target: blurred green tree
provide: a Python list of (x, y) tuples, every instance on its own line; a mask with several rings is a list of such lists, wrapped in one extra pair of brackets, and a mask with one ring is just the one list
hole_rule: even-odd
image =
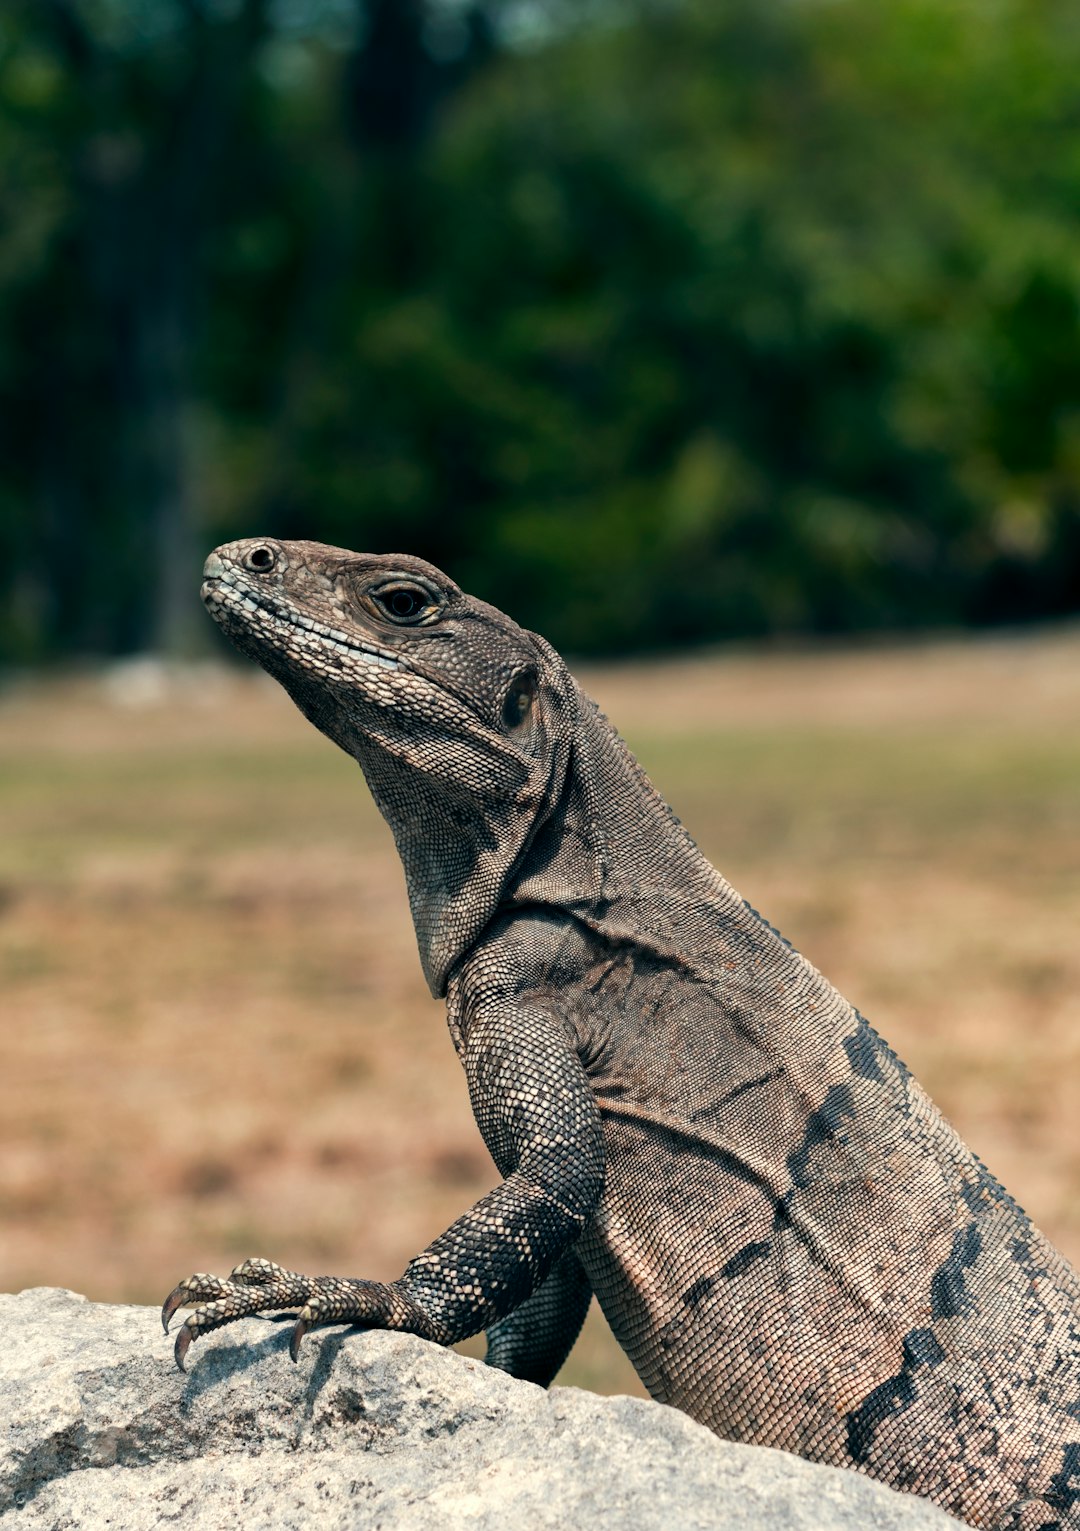
[(1080, 16), (1061, 0), (803, 1), (643, 0), (583, 5), (496, 0), (20, 0), (0, 22), (0, 643), (20, 658), (188, 645), (198, 558), (205, 544), (258, 530), (424, 553), (572, 650), (609, 651), (751, 633), (836, 631), (1047, 616), (1080, 606), (1080, 93)]

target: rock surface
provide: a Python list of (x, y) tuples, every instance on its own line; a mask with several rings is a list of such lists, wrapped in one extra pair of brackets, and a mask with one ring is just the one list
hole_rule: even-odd
[(0, 1371), (0, 1521), (1, 1531), (70, 1531), (84, 1527), (268, 1531), (450, 1531), (458, 1526), (483, 1531), (587, 1525), (601, 1528), (802, 1531), (944, 1531), (959, 1524), (928, 1503), (893, 1493), (865, 1478), (805, 1463), (784, 1453), (723, 1443), (676, 1411), (630, 1398), (604, 1399), (572, 1389), (541, 1390), (411, 1337), (328, 1329), (307, 1336), (298, 1367), (287, 1356), (288, 1327), (255, 1319), (238, 1323), (193, 1347), (186, 1378), (175, 1370), (155, 1309), (92, 1304), (70, 1291), (36, 1289), (0, 1298), (3, 1355)]

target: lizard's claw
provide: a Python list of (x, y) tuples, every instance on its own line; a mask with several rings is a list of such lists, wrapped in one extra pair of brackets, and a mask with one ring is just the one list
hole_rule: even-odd
[(168, 1334), (172, 1318), (177, 1310), (186, 1300), (186, 1290), (182, 1284), (174, 1288), (163, 1304), (161, 1312), (161, 1318), (164, 1332)]
[[(195, 1307), (178, 1330), (174, 1350), (174, 1357), (180, 1371), (185, 1371), (185, 1357), (193, 1340), (242, 1316), (260, 1311), (266, 1305), (259, 1294), (252, 1294), (249, 1289), (229, 1283), (219, 1283), (226, 1289), (223, 1294)], [(188, 1284), (182, 1301), (191, 1302), (193, 1296), (212, 1295), (205, 1292), (192, 1294)]]
[(291, 1359), (294, 1363), (298, 1361), (300, 1346), (304, 1337), (313, 1324), (319, 1321), (317, 1316), (312, 1316), (313, 1306), (316, 1310), (318, 1305), (309, 1303), (298, 1316), (291, 1335), (289, 1349)]
[(176, 1310), (186, 1306), (194, 1309), (177, 1332), (174, 1354), (178, 1368), (185, 1371), (184, 1359), (193, 1340), (242, 1316), (304, 1304), (309, 1294), (311, 1281), (269, 1261), (256, 1259), (243, 1262), (227, 1279), (200, 1272), (179, 1283), (168, 1296), (162, 1308), (162, 1321), (166, 1334)]
[(178, 1309), (208, 1295), (219, 1295), (222, 1284), (219, 1279), (204, 1273), (199, 1273), (179, 1283), (167, 1297), (162, 1307), (161, 1316), (164, 1332), (168, 1334), (172, 1317)]
[(174, 1356), (177, 1367), (182, 1372), (186, 1372), (185, 1358), (193, 1337), (192, 1331), (185, 1322), (178, 1331), (174, 1347)]

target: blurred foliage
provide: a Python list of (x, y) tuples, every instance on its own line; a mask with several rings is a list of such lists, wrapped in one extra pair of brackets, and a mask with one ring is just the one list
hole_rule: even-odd
[(572, 651), (607, 651), (751, 634), (1014, 620), (1077, 610), (1080, 591), (1080, 10), (1066, 0), (582, 0), (8, 0), (0, 25), (0, 642), (12, 660), (190, 646), (200, 620), (193, 594), (201, 555), (216, 541), (261, 532), (423, 554)]

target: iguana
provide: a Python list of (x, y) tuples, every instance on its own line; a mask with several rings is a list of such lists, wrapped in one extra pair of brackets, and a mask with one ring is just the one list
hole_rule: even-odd
[(447, 1345), (486, 1329), (490, 1364), (546, 1386), (575, 1342), (592, 1293), (650, 1393), (727, 1437), (858, 1470), (934, 1501), (974, 1526), (1044, 1528), (1080, 1525), (1080, 1279), (968, 1149), (868, 1022), (712, 868), (551, 646), (416, 557), (364, 555), (308, 543), (257, 539), (225, 544), (206, 561), (203, 600), (232, 643), (271, 673), (320, 730), (358, 761), (401, 854), (424, 974), (434, 996), (442, 996), (480, 1130), (504, 1179), (388, 1283), (295, 1274), (265, 1260), (247, 1260), (227, 1279), (193, 1275), (167, 1298), (162, 1319), (191, 1306), (175, 1342), (180, 1367), (192, 1340), (244, 1314), (298, 1307), (291, 1354), (311, 1326), (332, 1321), (407, 1331)]

